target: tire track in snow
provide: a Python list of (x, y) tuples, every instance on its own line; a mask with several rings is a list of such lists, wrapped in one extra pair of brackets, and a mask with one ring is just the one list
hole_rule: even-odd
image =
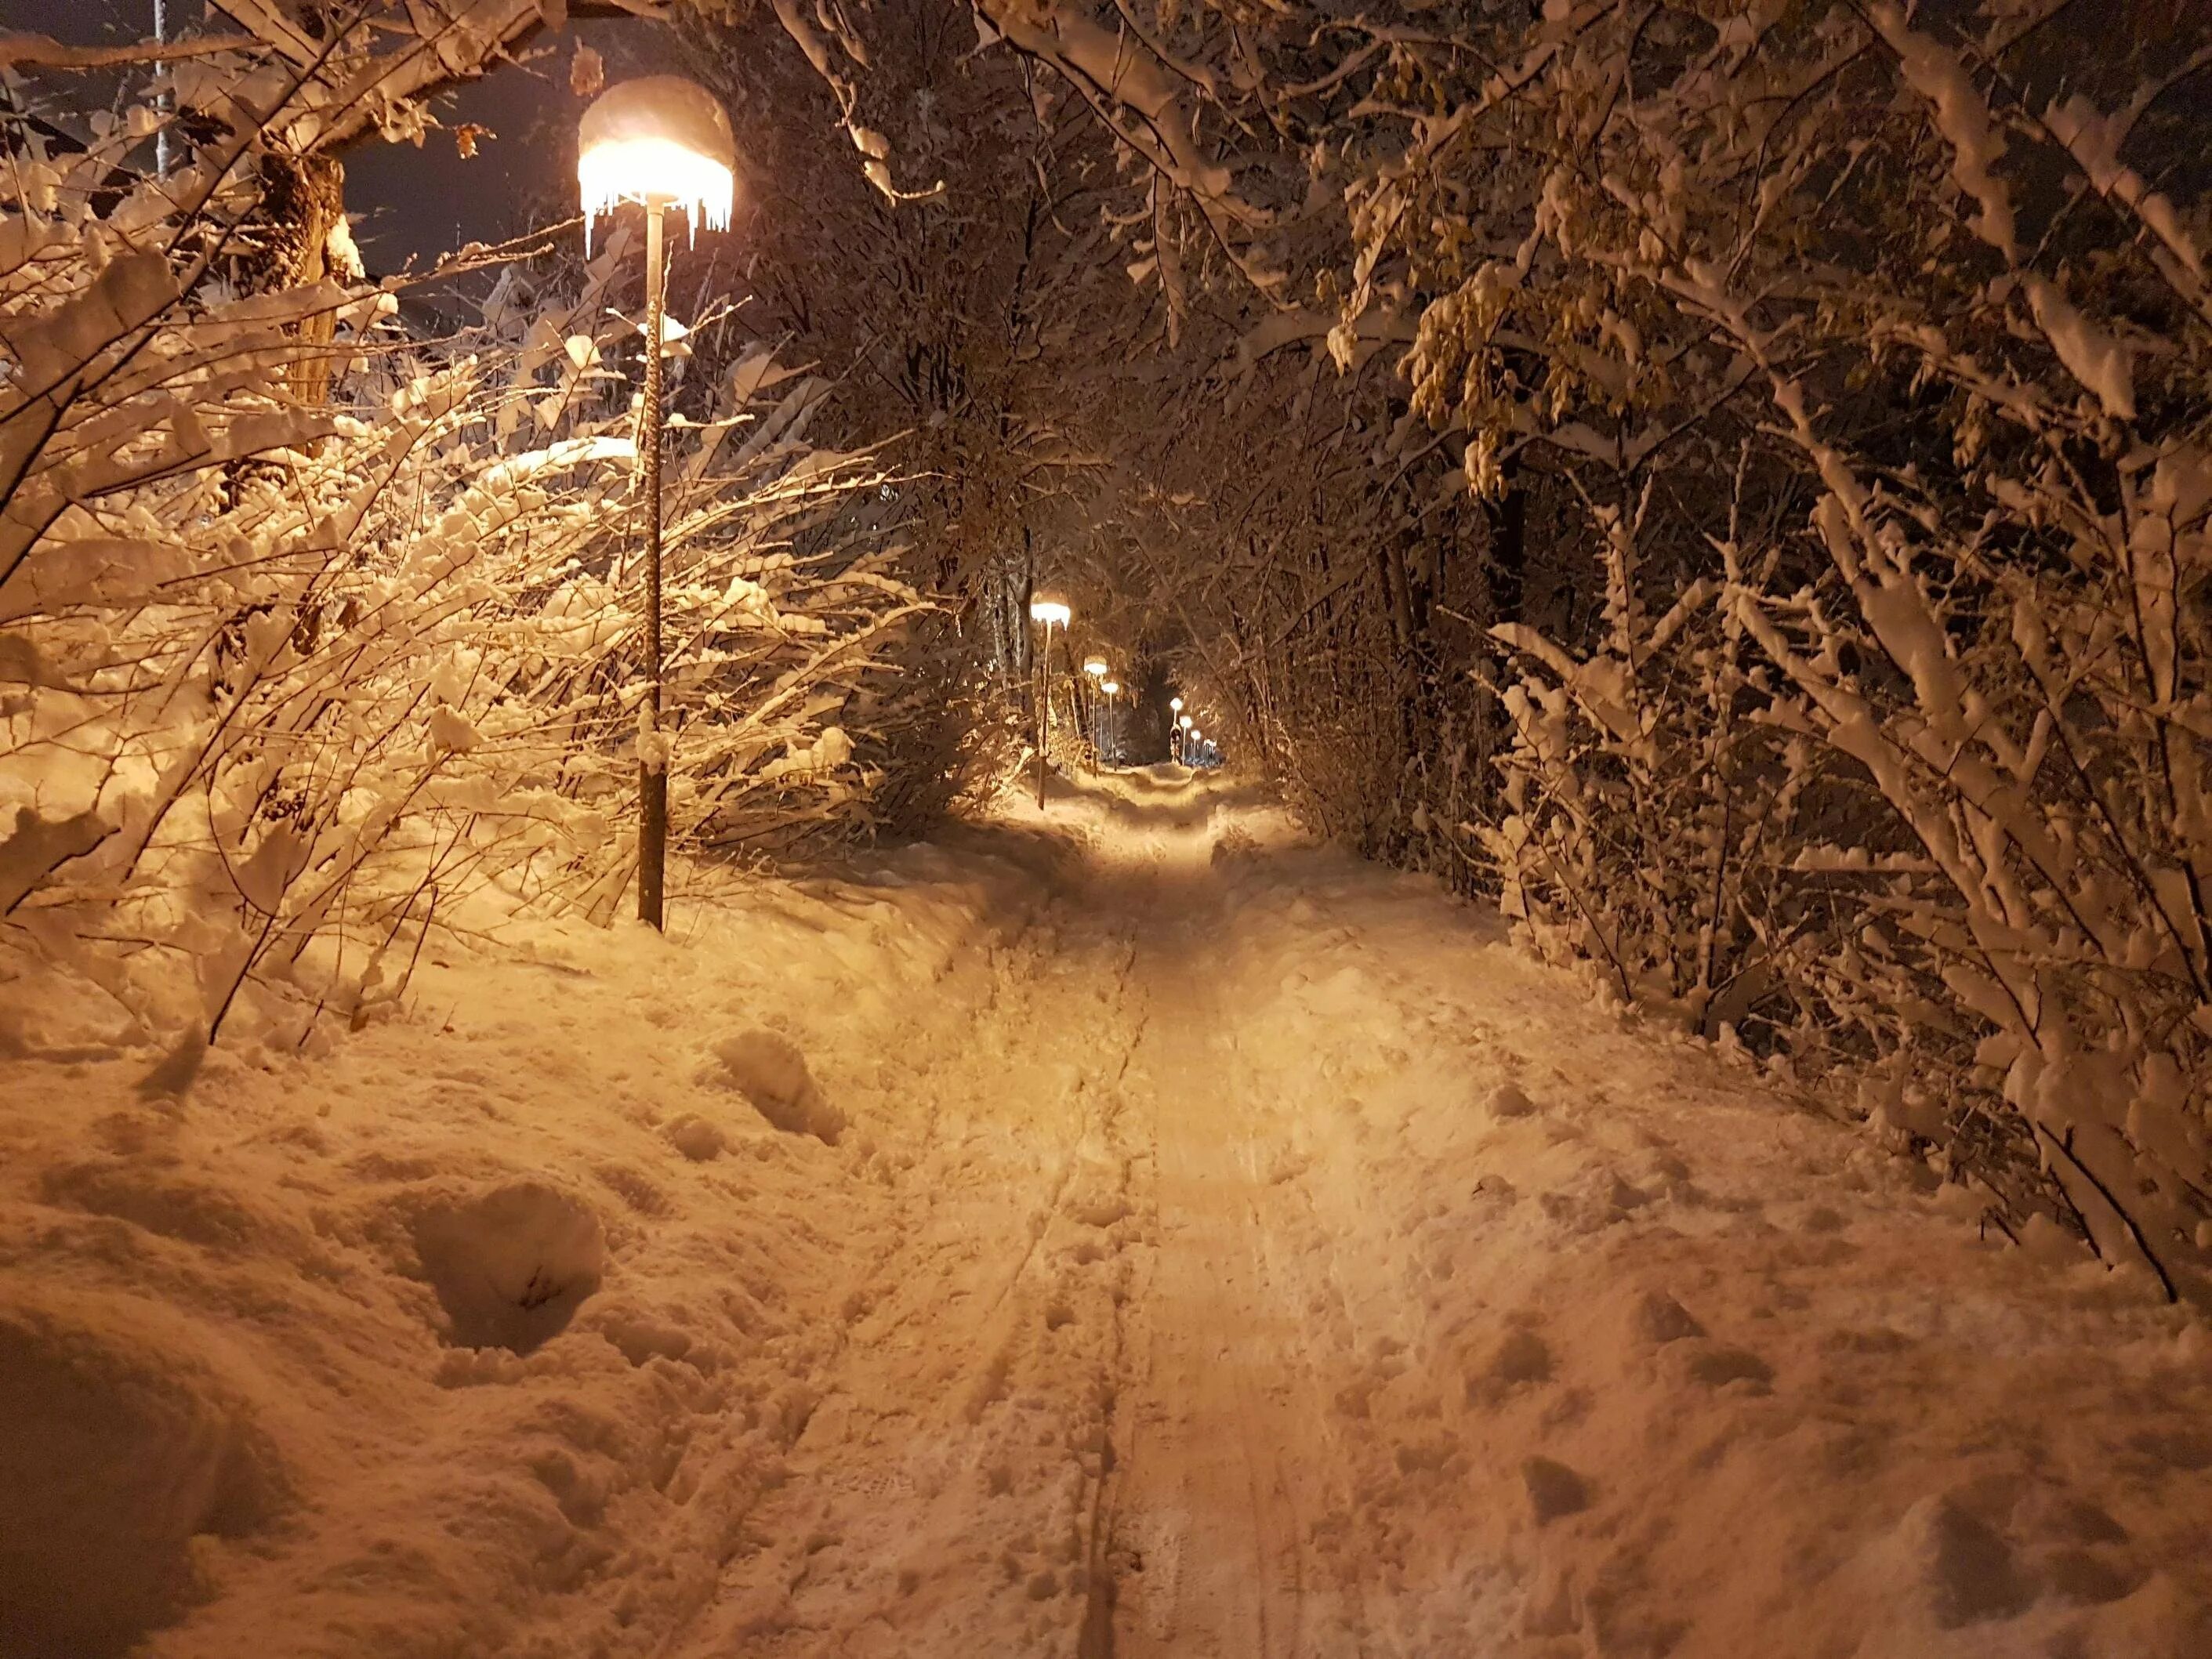
[(1223, 929), (1234, 925), (1212, 872), (1193, 863), (1194, 902), (1181, 916), (1139, 934), (1148, 995), (1176, 1017), (1157, 1024), (1134, 1059), (1129, 1097), (1144, 1101), (1154, 1162), (1155, 1209), (1146, 1294), (1130, 1308), (1113, 1426), (1114, 1468), (1101, 1484), (1091, 1554), (1098, 1576), (1086, 1601), (1078, 1659), (1142, 1659), (1146, 1656), (1213, 1654), (1262, 1659), (1356, 1650), (1362, 1611), (1313, 1551), (1308, 1534), (1324, 1511), (1345, 1510), (1349, 1499), (1321, 1384), (1302, 1355), (1307, 1285), (1300, 1269), (1285, 1273), (1273, 1247), (1283, 1223), (1273, 1176), (1254, 1155), (1272, 1123), (1249, 1069), (1237, 1062), (1212, 958)]
[[(976, 1620), (1007, 1622), (990, 1604), (1012, 1601), (1036, 1626), (1064, 1583), (1050, 1565), (1035, 1500), (1048, 1498), (1029, 1423), (1006, 1407), (1009, 1389), (1042, 1366), (1039, 1392), (1066, 1416), (1072, 1447), (1100, 1409), (1095, 1378), (1055, 1376), (1038, 1340), (1079, 1321), (1104, 1325), (1120, 1266), (1115, 1224), (1128, 1209), (1129, 1161), (1114, 1155), (1121, 1072), (1143, 1027), (1143, 1008), (1131, 1012), (1129, 930), (1118, 913), (1087, 922), (1048, 957), (1042, 951), (992, 1018), (964, 1033), (977, 1098), (989, 1104), (910, 1175), (927, 1204), (895, 1249), (874, 1264), (859, 1293), (872, 1305), (839, 1344), (837, 1370), (792, 1459), (791, 1480), (757, 1519), (754, 1546), (672, 1651), (870, 1652), (892, 1632), (941, 1631)], [(1019, 1122), (1000, 1121), (1003, 1107), (1030, 1091), (991, 1076), (993, 1042), (1018, 1054), (1044, 1029), (1085, 1058)], [(1040, 1259), (1104, 1221), (1115, 1248), (1091, 1255), (1087, 1285), (1037, 1270)], [(1113, 1172), (1110, 1193), (1084, 1192), (1100, 1164)], [(1050, 1143), (1042, 1157), (1009, 1156), (1036, 1139)], [(1012, 1518), (977, 1515), (1012, 1507)]]

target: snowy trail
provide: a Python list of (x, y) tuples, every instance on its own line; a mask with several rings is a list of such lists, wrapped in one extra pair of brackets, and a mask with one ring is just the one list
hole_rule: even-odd
[(1547, 1659), (1619, 1655), (2177, 1659), (2212, 1650), (2212, 1346), (2201, 1326), (2092, 1266), (2045, 1262), (1978, 1238), (1971, 1204), (1698, 1048), (1634, 1026), (1504, 944), (1494, 917), (1298, 840), (1273, 813), (1224, 789), (1129, 775), (953, 840), (820, 878), (695, 896), (678, 939), (544, 927), (425, 968), (414, 1015), (307, 1060), (221, 1058), (183, 1109), (138, 1101), (139, 1058), (6, 1060), (0, 1164), (0, 1401), (42, 1452), (5, 1454), (0, 1653), (31, 1658), (287, 1651), (322, 1656), (1066, 1656), (1068, 1659)]

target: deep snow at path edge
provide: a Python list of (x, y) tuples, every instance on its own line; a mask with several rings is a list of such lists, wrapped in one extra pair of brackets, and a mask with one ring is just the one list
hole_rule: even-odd
[(19, 1021), (0, 1098), (0, 1655), (186, 1656), (1071, 1656), (1074, 1658), (1647, 1655), (2185, 1659), (2212, 1648), (2212, 1341), (2129, 1280), (1979, 1238), (1971, 1203), (1702, 1050), (1635, 1026), (1506, 945), (1494, 917), (1299, 840), (1269, 810), (1180, 775), (1129, 774), (924, 847), (805, 880), (746, 880), (694, 898), (672, 939), (536, 924), (424, 964), (408, 1013), (308, 1060), (218, 1051), (182, 1105), (139, 1099), (145, 1056), (104, 1049), (80, 1012)]

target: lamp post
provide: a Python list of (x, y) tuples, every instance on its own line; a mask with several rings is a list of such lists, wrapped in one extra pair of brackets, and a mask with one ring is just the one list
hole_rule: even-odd
[(1193, 735), (1194, 723), (1193, 718), (1186, 714), (1179, 717), (1177, 723), (1179, 728), (1177, 746), (1179, 763), (1188, 766), (1188, 745)]
[(1054, 599), (1041, 598), (1032, 599), (1029, 612), (1033, 622), (1042, 624), (1043, 641), (1036, 672), (1038, 708), (1036, 725), (1037, 775), (1037, 803), (1041, 812), (1046, 808), (1047, 751), (1050, 731), (1049, 665), (1053, 628), (1059, 627), (1064, 634), (1072, 618), (1072, 610), (1066, 604)]
[[(1084, 673), (1095, 686), (1100, 685), (1110, 671), (1109, 663), (1103, 657), (1094, 655), (1086, 658), (1082, 665)], [(1091, 710), (1091, 738), (1095, 757), (1103, 750), (1103, 738), (1101, 725), (1101, 708), (1094, 694)]]
[(643, 474), (642, 494), (647, 517), (647, 699), (640, 712), (639, 918), (658, 930), (664, 926), (669, 738), (659, 726), (663, 707), (661, 441), (665, 271), (664, 214), (672, 206), (684, 210), (694, 240), (702, 220), (710, 229), (727, 228), (734, 192), (734, 141), (726, 112), (705, 89), (679, 76), (659, 76), (629, 81), (607, 89), (586, 110), (580, 123), (578, 174), (588, 249), (593, 220), (633, 201), (646, 209), (646, 366), (637, 447)]
[(1100, 689), (1106, 696), (1105, 714), (1107, 742), (1114, 742), (1118, 724), (1116, 701), (1120, 689), (1118, 681), (1109, 678), (1101, 682)]

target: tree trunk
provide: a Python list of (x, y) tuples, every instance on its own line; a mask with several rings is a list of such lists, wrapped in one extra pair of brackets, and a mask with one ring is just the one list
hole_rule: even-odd
[[(343, 221), (343, 166), (335, 155), (314, 154), (301, 157), (271, 149), (263, 154), (258, 168), (263, 199), (254, 233), (258, 245), (234, 264), (234, 277), (243, 293), (271, 293), (315, 283), (332, 274), (328, 251), (331, 232)], [(334, 335), (335, 313), (325, 310), (301, 322), (297, 333), (309, 351), (287, 372), (288, 388), (302, 404), (319, 404), (326, 400), (333, 367), (327, 349)]]

